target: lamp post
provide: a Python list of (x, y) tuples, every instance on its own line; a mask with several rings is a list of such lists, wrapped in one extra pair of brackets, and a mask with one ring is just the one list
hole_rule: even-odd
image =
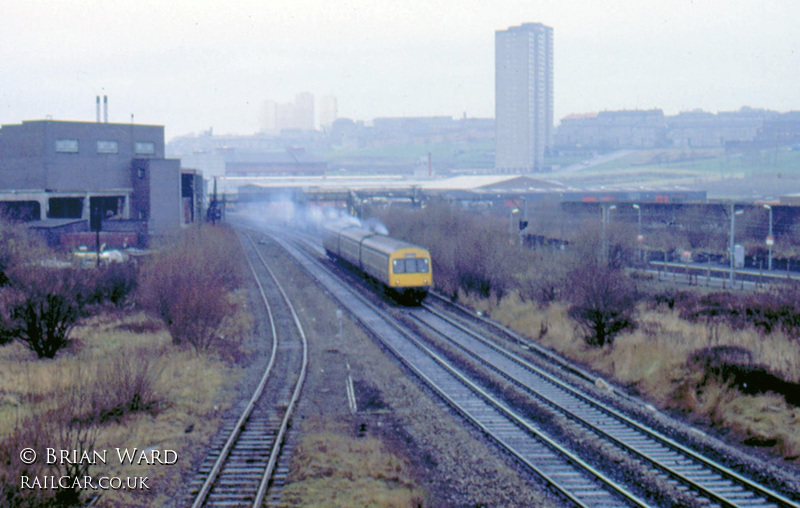
[(734, 211), (736, 205), (732, 203), (731, 208), (730, 243), (730, 248), (729, 252), (730, 260), (730, 272), (729, 277), (732, 289), (735, 279), (735, 237), (734, 233), (735, 229), (735, 216), (743, 214), (744, 210), (738, 210)]
[(642, 227), (642, 217), (641, 208), (639, 204), (632, 204), (633, 208), (638, 211), (638, 227), (637, 242), (638, 250), (637, 257), (640, 262), (642, 261), (642, 251), (641, 247), (643, 242)]
[(769, 214), (769, 230), (768, 235), (766, 239), (766, 243), (768, 247), (769, 254), (768, 255), (768, 271), (772, 271), (772, 251), (774, 242), (773, 231), (773, 217), (772, 206), (768, 204), (762, 205), (768, 210)]
[(617, 207), (616, 205), (612, 205), (607, 208), (607, 223), (610, 224), (610, 217), (611, 219), (610, 211), (616, 209)]
[(520, 209), (516, 208), (514, 208), (510, 210), (509, 221), (509, 226), (510, 242), (513, 243), (514, 236), (513, 221), (514, 214), (518, 213)]
[(610, 211), (617, 208), (615, 204), (610, 206), (601, 206), (601, 221), (602, 245), (601, 247), (603, 251), (602, 254), (602, 258), (607, 261), (608, 259), (608, 252), (609, 248), (606, 227), (610, 222)]

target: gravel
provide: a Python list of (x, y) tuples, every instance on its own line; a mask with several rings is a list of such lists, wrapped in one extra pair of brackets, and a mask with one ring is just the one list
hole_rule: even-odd
[[(341, 321), (341, 336), (339, 330), (338, 306), (326, 292), (317, 287), (301, 269), (278, 247), (268, 245), (270, 260), (281, 267), (278, 275), (296, 306), (310, 343), (310, 368), (295, 424), (298, 435), (303, 433), (303, 422), (326, 418), (347, 423), (356, 435), (366, 433), (382, 439), (387, 448), (411, 462), (420, 488), (427, 493), (426, 503), (431, 506), (558, 506), (563, 503), (511, 458), (503, 453), (477, 430), (467, 424), (426, 388), (422, 387), (377, 341), (344, 312)], [(348, 364), (354, 381), (359, 410), (354, 416), (349, 412), (344, 390)]]

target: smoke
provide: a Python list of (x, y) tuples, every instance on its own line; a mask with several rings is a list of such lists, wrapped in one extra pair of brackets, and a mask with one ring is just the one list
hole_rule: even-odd
[(362, 222), (361, 227), (368, 230), (379, 234), (389, 236), (388, 228), (381, 222), (377, 218), (371, 217), (363, 221)]
[(379, 234), (388, 236), (389, 230), (379, 219), (372, 217), (362, 220), (347, 213), (342, 204), (338, 206), (321, 206), (312, 204), (296, 202), (290, 193), (282, 193), (272, 196), (272, 201), (240, 203), (235, 215), (252, 223), (266, 225), (278, 225), (306, 231), (320, 231), (323, 225), (335, 222), (345, 225), (355, 226)]
[(387, 227), (378, 219), (374, 217), (367, 218), (363, 221), (356, 217), (348, 214), (342, 209), (326, 208), (322, 215), (326, 222), (336, 222), (343, 224), (354, 226), (379, 234), (388, 236), (389, 232)]

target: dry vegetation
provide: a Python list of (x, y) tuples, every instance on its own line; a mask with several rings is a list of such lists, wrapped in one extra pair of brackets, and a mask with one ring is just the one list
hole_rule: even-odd
[[(13, 330), (5, 334), (12, 342), (0, 348), (0, 506), (43, 506), (80, 504), (100, 494), (99, 506), (158, 506), (174, 504), (188, 473), (194, 470), (202, 452), (233, 397), (232, 389), (242, 370), (235, 363), (243, 354), (241, 340), (252, 326), (235, 267), (228, 267), (236, 258), (237, 241), (231, 241), (231, 231), (206, 227), (201, 239), (193, 231), (163, 252), (192, 252), (198, 260), (183, 267), (162, 262), (166, 254), (154, 257), (143, 269), (135, 299), (131, 291), (138, 285), (111, 269), (99, 280), (94, 269), (72, 272), (94, 289), (86, 293), (95, 299), (80, 305), (81, 312), (49, 359), (41, 359)], [(176, 341), (175, 324), (199, 311), (186, 303), (184, 313), (167, 324), (140, 302), (151, 301), (146, 294), (153, 273), (165, 277), (170, 270), (181, 269), (194, 275), (195, 286), (173, 284), (178, 290), (203, 294), (208, 283), (226, 289), (220, 301), (222, 319), (206, 328), (202, 344), (183, 334)], [(22, 489), (21, 476), (41, 478), (52, 475), (111, 477), (148, 477), (146, 490)], [(173, 450), (179, 460), (173, 465), (119, 462), (116, 448), (149, 452)], [(107, 452), (106, 463), (90, 464), (85, 460), (46, 464), (47, 448), (92, 452)], [(0, 287), (0, 295), (15, 289), (14, 256), (10, 256), (3, 272), (10, 275)], [(19, 453), (25, 448), (35, 449), (39, 458), (33, 465), (22, 464)], [(205, 271), (203, 259), (226, 277), (215, 282)], [(8, 325), (14, 313), (4, 313)], [(208, 300), (201, 307), (208, 313)], [(123, 283), (106, 285), (109, 280)]]
[(374, 437), (355, 438), (345, 424), (337, 424), (327, 420), (320, 420), (315, 424), (311, 422), (305, 423), (305, 431), (292, 460), (292, 479), (282, 494), (282, 503), (287, 506), (337, 506), (341, 507), (364, 506), (400, 507), (419, 506), (424, 498), (423, 493), (415, 487), (416, 483), (411, 464), (385, 449), (382, 441)]
[[(451, 218), (454, 212), (435, 208), (422, 212), (393, 212), (382, 217), (392, 234), (429, 247), (434, 259), (434, 277), (437, 287), (444, 286), (444, 293), (508, 326), (518, 332), (637, 391), (661, 408), (680, 411), (696, 422), (716, 428), (742, 444), (765, 448), (788, 461), (800, 463), (800, 341), (800, 317), (796, 287), (782, 287), (770, 294), (738, 296), (727, 292), (707, 296), (686, 294), (655, 294), (646, 281), (631, 279), (618, 269), (617, 280), (609, 282), (607, 270), (624, 257), (613, 253), (625, 251), (612, 243), (608, 262), (600, 258), (590, 237), (579, 238), (570, 246), (575, 256), (555, 250), (519, 251), (510, 259), (511, 274), (502, 271), (483, 278), (483, 284), (461, 284), (457, 265), (490, 264), (473, 258), (486, 255), (486, 247), (475, 253), (468, 229), (458, 229), (454, 235), (448, 225), (480, 221), (475, 215), (463, 221)], [(595, 299), (593, 311), (611, 310), (612, 340), (603, 340), (582, 321), (575, 307)], [(508, 230), (496, 219), (494, 237), (481, 243), (507, 244)], [(615, 296), (598, 302), (598, 286), (606, 286)], [(627, 316), (631, 326), (616, 326), (613, 321), (619, 315)], [(458, 244), (467, 246), (459, 251)]]
[(722, 430), (730, 430), (732, 437), (745, 444), (771, 448), (775, 454), (796, 463), (800, 457), (800, 408), (787, 402), (786, 398), (773, 392), (748, 394), (715, 371), (706, 359), (714, 358), (734, 364), (746, 360), (746, 366), (764, 366), (784, 379), (796, 382), (800, 379), (800, 345), (796, 339), (779, 332), (767, 336), (753, 328), (737, 330), (726, 325), (690, 322), (680, 317), (677, 312), (662, 308), (654, 309), (641, 308), (638, 315), (639, 327), (633, 332), (620, 335), (611, 347), (599, 348), (589, 346), (575, 330), (564, 305), (554, 304), (544, 308), (521, 301), (513, 295), (497, 304), (483, 299), (467, 298), (465, 303), (483, 311), (494, 319), (546, 346), (640, 392), (658, 407), (682, 411), (694, 421)]

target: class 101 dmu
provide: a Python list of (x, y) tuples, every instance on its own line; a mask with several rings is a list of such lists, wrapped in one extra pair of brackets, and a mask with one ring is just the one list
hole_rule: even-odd
[(432, 266), (430, 253), (427, 249), (356, 226), (343, 224), (329, 224), (324, 227), (323, 236), (323, 245), (328, 256), (333, 259), (343, 261), (381, 285), (385, 292), (401, 303), (417, 304), (423, 300), (432, 286)]

